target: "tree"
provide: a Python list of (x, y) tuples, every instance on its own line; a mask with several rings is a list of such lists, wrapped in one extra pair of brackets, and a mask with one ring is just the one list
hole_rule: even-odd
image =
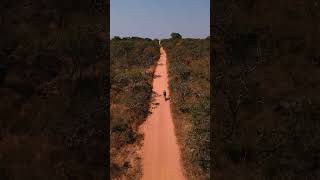
[(145, 38), (146, 41), (151, 41), (153, 40), (149, 38)]
[(182, 36), (178, 33), (173, 32), (172, 34), (171, 32), (171, 38), (174, 39), (182, 39)]
[(118, 36), (114, 36), (113, 39), (114, 40), (120, 40), (122, 39)]

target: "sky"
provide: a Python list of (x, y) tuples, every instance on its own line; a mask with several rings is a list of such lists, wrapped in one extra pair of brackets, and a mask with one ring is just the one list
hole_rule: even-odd
[(111, 19), (110, 24), (111, 37), (115, 36), (126, 37), (135, 36), (147, 38), (159, 38), (157, 39), (169, 38), (172, 32), (177, 32), (186, 38), (206, 38), (210, 33), (210, 0), (110, 0)]

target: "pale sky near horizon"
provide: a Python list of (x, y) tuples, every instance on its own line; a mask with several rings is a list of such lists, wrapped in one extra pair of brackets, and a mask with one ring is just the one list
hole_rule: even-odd
[(111, 16), (110, 27), (110, 31), (111, 37), (116, 36), (124, 37), (135, 36), (147, 38), (168, 38), (172, 32), (179, 32), (183, 37), (190, 38), (206, 38), (210, 33), (210, 0), (111, 0), (110, 3)]

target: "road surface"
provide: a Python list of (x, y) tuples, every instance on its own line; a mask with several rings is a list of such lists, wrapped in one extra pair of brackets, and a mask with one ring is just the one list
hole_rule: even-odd
[(150, 114), (145, 122), (142, 126), (142, 130), (144, 134), (144, 144), (142, 149), (143, 167), (143, 180), (183, 180), (185, 179), (182, 172), (182, 167), (180, 159), (180, 151), (177, 142), (174, 129), (174, 125), (172, 119), (170, 107), (170, 99), (165, 100), (165, 99), (162, 93), (165, 89), (167, 93), (167, 97), (170, 97), (168, 86), (167, 61), (166, 53), (161, 46), (160, 53), (161, 51), (161, 56), (158, 62), (155, 72), (155, 77), (153, 81), (153, 88), (155, 100), (151, 106), (151, 110), (152, 114)]

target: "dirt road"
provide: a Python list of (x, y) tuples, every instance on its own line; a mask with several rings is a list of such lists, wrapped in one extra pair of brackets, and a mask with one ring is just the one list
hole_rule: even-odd
[(168, 98), (166, 101), (162, 93), (165, 89), (167, 93), (167, 97), (170, 97), (169, 93), (168, 84), (167, 63), (167, 59), (166, 54), (163, 48), (160, 48), (161, 56), (158, 62), (157, 67), (155, 71), (155, 78), (153, 81), (153, 90), (156, 94), (155, 99), (151, 108), (152, 114), (150, 115), (142, 126), (142, 130), (144, 134), (144, 143), (142, 151), (143, 165), (143, 180), (181, 180), (185, 179), (182, 172), (182, 166), (180, 160), (180, 151), (177, 142), (174, 130), (174, 127), (171, 115), (170, 106), (170, 101)]

